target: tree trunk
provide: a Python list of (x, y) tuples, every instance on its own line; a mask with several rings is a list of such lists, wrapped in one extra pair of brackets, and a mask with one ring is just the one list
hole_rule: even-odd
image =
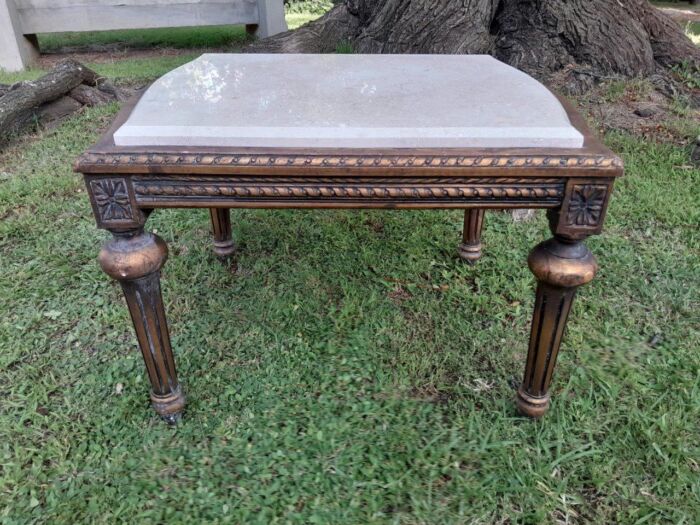
[(326, 53), (349, 47), (360, 53), (454, 53), (489, 54), (532, 75), (544, 80), (556, 72), (573, 71), (572, 81), (615, 76), (644, 76), (686, 60), (700, 63), (700, 51), (685, 35), (679, 25), (644, 0), (346, 0), (321, 18), (297, 29), (249, 45), (249, 52)]

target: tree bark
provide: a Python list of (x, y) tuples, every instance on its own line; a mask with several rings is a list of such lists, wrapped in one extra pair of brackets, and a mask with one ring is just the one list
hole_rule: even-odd
[(339, 46), (350, 46), (357, 53), (453, 53), (490, 54), (505, 62), (541, 79), (568, 68), (582, 76), (604, 78), (612, 76), (634, 77), (652, 74), (659, 68), (665, 68), (685, 61), (700, 62), (700, 51), (685, 35), (679, 25), (644, 0), (346, 0), (319, 19), (295, 30), (254, 43), (246, 50), (250, 52), (319, 53), (335, 52)]

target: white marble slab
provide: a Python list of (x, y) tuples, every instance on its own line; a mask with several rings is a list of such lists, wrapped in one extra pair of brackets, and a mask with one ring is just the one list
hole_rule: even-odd
[(571, 124), (562, 105), (544, 86), (525, 74), (488, 56), (473, 55), (229, 54), (207, 54), (163, 76), (148, 89), (125, 122), (114, 135), (116, 146), (323, 147), (376, 148), (493, 147), (581, 148), (584, 138)]

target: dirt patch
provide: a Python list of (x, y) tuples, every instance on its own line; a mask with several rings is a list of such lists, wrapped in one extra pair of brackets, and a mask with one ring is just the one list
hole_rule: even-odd
[(596, 87), (585, 95), (575, 98), (579, 106), (596, 125), (601, 133), (614, 130), (620, 130), (642, 137), (659, 141), (683, 145), (695, 140), (697, 131), (697, 125), (693, 126), (692, 122), (700, 122), (700, 109), (698, 102), (700, 95), (697, 91), (668, 96), (656, 89), (647, 81), (623, 82), (617, 81), (612, 83), (604, 83)]
[(117, 62), (129, 59), (146, 59), (198, 54), (209, 52), (222, 52), (226, 49), (212, 48), (149, 48), (139, 49), (129, 48), (119, 44), (83, 47), (77, 48), (63, 48), (55, 52), (42, 54), (38, 61), (39, 68), (50, 69), (65, 58), (71, 58), (83, 63), (96, 63), (100, 64)]
[(648, 77), (632, 79), (617, 77), (602, 77), (571, 64), (552, 75), (544, 81), (551, 89), (568, 97), (588, 119), (590, 125), (601, 135), (609, 131), (618, 130), (649, 139), (681, 145), (685, 145), (696, 140), (700, 118), (700, 88), (697, 65), (680, 65), (670, 71), (660, 70)]
[(406, 300), (412, 299), (412, 294), (404, 288), (399, 284), (397, 284), (394, 289), (390, 292), (388, 294), (389, 299), (396, 304), (399, 304)]

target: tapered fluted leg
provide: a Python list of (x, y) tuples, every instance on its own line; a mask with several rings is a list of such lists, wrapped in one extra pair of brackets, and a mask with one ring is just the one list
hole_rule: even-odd
[(577, 288), (591, 281), (597, 269), (595, 259), (583, 242), (554, 238), (537, 246), (530, 254), (528, 263), (538, 282), (528, 355), (523, 381), (517, 393), (517, 405), (521, 413), (536, 418), (541, 417), (548, 410), (550, 398), (548, 391), (567, 320)]
[(463, 242), (459, 246), (458, 251), (461, 258), (470, 264), (474, 264), (482, 255), (481, 237), (485, 211), (484, 209), (466, 209), (464, 215)]
[(213, 235), (214, 252), (220, 259), (225, 259), (231, 256), (235, 253), (235, 244), (233, 240), (230, 217), (230, 210), (225, 208), (210, 208), (210, 212)]
[(160, 270), (167, 258), (167, 247), (164, 241), (155, 235), (138, 230), (115, 233), (115, 238), (107, 242), (100, 253), (99, 260), (104, 272), (120, 282), (129, 309), (152, 388), (151, 397), (153, 407), (168, 423), (175, 423), (179, 418), (185, 406), (185, 399), (177, 377), (160, 288)]

